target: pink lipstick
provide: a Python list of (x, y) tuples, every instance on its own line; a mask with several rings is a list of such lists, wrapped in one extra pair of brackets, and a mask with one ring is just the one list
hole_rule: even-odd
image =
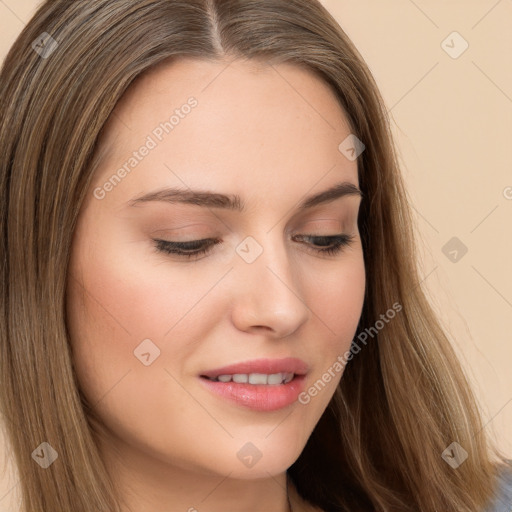
[(285, 358), (283, 359), (260, 359), (243, 362), (205, 371), (200, 374), (200, 379), (204, 386), (212, 392), (241, 406), (258, 411), (272, 411), (284, 408), (295, 402), (304, 387), (305, 376), (308, 371), (308, 365), (302, 360), (295, 358)]

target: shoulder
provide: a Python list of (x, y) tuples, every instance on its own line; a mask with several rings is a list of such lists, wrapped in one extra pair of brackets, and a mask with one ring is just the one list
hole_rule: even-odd
[(498, 487), (490, 506), (485, 512), (512, 512), (512, 460), (509, 461), (510, 467), (502, 469), (498, 476)]

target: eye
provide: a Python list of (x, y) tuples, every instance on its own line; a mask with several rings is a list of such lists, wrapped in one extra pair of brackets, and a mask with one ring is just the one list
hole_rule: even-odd
[[(157, 251), (189, 259), (196, 258), (201, 255), (209, 252), (213, 246), (222, 242), (218, 239), (206, 239), (183, 242), (176, 242), (157, 239), (153, 239)], [(335, 255), (342, 251), (342, 248), (351, 244), (356, 236), (345, 234), (338, 235), (325, 236), (303, 235), (296, 235), (294, 239), (311, 241), (313, 246), (309, 248), (316, 253), (331, 256)]]
[(158, 239), (152, 239), (154, 240), (157, 251), (182, 257), (189, 258), (196, 257), (208, 252), (212, 247), (221, 241), (217, 239), (205, 239), (186, 242), (175, 242)]
[(296, 239), (317, 241), (317, 245), (313, 250), (318, 253), (330, 256), (340, 253), (344, 247), (349, 246), (354, 241), (355, 237), (354, 235), (343, 234), (327, 236), (299, 235), (293, 237)]

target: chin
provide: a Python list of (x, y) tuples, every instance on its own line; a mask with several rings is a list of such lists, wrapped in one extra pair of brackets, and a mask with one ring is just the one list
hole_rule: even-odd
[(297, 447), (283, 446), (281, 438), (276, 438), (272, 443), (269, 439), (260, 441), (230, 440), (229, 447), (221, 443), (216, 444), (216, 449), (209, 452), (206, 459), (204, 453), (198, 454), (203, 460), (196, 459), (196, 463), (202, 466), (205, 472), (226, 475), (233, 479), (247, 480), (254, 479), (264, 479), (284, 473), (295, 462), (302, 452), (303, 446)]

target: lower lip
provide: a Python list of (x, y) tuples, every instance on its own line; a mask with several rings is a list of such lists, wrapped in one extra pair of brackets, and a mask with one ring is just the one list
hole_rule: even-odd
[(297, 376), (291, 381), (285, 384), (275, 385), (255, 385), (242, 383), (213, 381), (206, 378), (200, 377), (200, 379), (207, 388), (214, 393), (231, 401), (240, 406), (248, 408), (257, 411), (273, 411), (281, 409), (294, 403), (298, 398), (304, 387), (305, 375)]

